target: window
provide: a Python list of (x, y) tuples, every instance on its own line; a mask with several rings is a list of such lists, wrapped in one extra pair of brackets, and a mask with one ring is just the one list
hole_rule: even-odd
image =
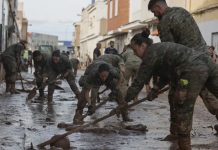
[(119, 0), (115, 0), (115, 16), (118, 16), (118, 12), (119, 8), (118, 10), (119, 6)]
[(110, 9), (109, 10), (109, 18), (112, 18), (113, 12), (113, 2), (114, 1), (110, 0), (109, 5)]

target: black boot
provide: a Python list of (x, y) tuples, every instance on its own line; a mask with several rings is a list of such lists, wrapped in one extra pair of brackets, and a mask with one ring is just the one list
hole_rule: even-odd
[(6, 83), (6, 91), (5, 92), (7, 93), (11, 91), (11, 84), (7, 82)]
[(185, 137), (183, 136), (179, 136), (178, 140), (179, 150), (191, 150), (192, 149), (191, 146), (191, 140), (190, 136)]
[(171, 122), (170, 127), (170, 134), (165, 137), (162, 141), (174, 141), (178, 139), (177, 131), (177, 127), (176, 124)]
[(17, 91), (15, 87), (15, 83), (12, 83), (11, 86), (10, 90), (11, 94), (19, 94), (21, 93)]
[(89, 106), (88, 107), (87, 115), (91, 115), (95, 113), (95, 108), (91, 105)]
[(73, 124), (78, 125), (80, 125), (84, 123), (83, 118), (83, 114), (82, 116), (83, 112), (82, 110), (76, 110), (76, 112), (73, 119)]

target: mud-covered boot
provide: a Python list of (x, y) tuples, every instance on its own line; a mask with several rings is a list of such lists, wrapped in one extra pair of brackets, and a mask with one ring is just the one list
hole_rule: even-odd
[(133, 119), (130, 119), (127, 111), (123, 112), (122, 111), (122, 115), (121, 113), (123, 121), (126, 122), (133, 122)]
[(53, 101), (53, 95), (48, 95), (47, 100), (48, 98), (48, 103), (52, 103)]
[(191, 146), (191, 140), (189, 135), (189, 137), (179, 136), (178, 140), (179, 150), (191, 150), (192, 149)]
[(171, 123), (170, 128), (170, 134), (165, 137), (162, 141), (174, 141), (178, 139), (177, 129), (175, 124), (173, 123)]
[(39, 89), (39, 95), (36, 99), (36, 100), (40, 100), (43, 101), (45, 99), (44, 92), (43, 90)]
[(73, 120), (73, 124), (76, 125), (80, 125), (84, 123), (83, 118), (83, 114), (82, 116), (83, 112), (82, 110), (76, 110), (75, 116), (74, 116)]
[(88, 107), (87, 115), (91, 115), (95, 113), (95, 107), (94, 107), (91, 105), (89, 106)]
[(6, 82), (6, 89), (5, 93), (9, 93), (11, 90), (11, 84)]
[(15, 83), (12, 83), (11, 85), (11, 89), (10, 90), (11, 94), (19, 94), (21, 93), (17, 91), (15, 87)]

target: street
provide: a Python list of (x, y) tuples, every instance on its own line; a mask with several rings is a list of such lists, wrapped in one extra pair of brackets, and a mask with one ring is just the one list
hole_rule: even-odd
[[(55, 90), (54, 103), (47, 105), (46, 101), (40, 103), (36, 101), (26, 102), (27, 93), (23, 93), (18, 95), (4, 95), (4, 86), (1, 87), (0, 108), (0, 150), (22, 150), (31, 148), (31, 144), (37, 150), (37, 145), (49, 139), (56, 134), (61, 134), (67, 131), (63, 129), (58, 129), (57, 127), (58, 123), (63, 122), (71, 123), (74, 115), (77, 102), (69, 87), (65, 81), (63, 81), (61, 87), (63, 87), (65, 91)], [(75, 133), (69, 136), (71, 144), (71, 149), (81, 149), (88, 150), (93, 149), (112, 150), (130, 150), (134, 149), (143, 150), (172, 150), (177, 149), (177, 145), (171, 142), (161, 141), (169, 132), (169, 107), (167, 99), (167, 94), (166, 92), (152, 102), (145, 102), (131, 109), (130, 110), (130, 117), (135, 121), (130, 123), (122, 123), (122, 119), (115, 116), (108, 119), (86, 130), (84, 130), (80, 133)], [(211, 115), (206, 109), (200, 98), (199, 98), (196, 103), (193, 122), (192, 139), (192, 146), (193, 150), (204, 150), (208, 149), (212, 150), (216, 150), (218, 146), (218, 136), (215, 136), (215, 131), (213, 127), (217, 122), (214, 116)], [(106, 114), (117, 105), (115, 102), (109, 102), (96, 111), (94, 115), (85, 119), (86, 124), (87, 123)], [(134, 125), (141, 124), (147, 126), (148, 132), (136, 131), (124, 129), (122, 128), (123, 124), (128, 125)], [(33, 79), (32, 75), (24, 73), (24, 78)], [(25, 83), (26, 88), (30, 89), (34, 86)], [(142, 90), (140, 97), (141, 98), (146, 96)], [(17, 80), (17, 88), (21, 88), (19, 84)], [(81, 75), (83, 71), (79, 71), (79, 75)], [(106, 97), (107, 94), (103, 94), (102, 97)], [(78, 82), (79, 77), (77, 77)]]

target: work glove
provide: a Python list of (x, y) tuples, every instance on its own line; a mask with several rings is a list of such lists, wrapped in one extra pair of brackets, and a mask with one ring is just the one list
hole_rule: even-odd
[(148, 101), (151, 101), (158, 97), (158, 92), (159, 90), (152, 88), (150, 92), (148, 93), (147, 97)]

